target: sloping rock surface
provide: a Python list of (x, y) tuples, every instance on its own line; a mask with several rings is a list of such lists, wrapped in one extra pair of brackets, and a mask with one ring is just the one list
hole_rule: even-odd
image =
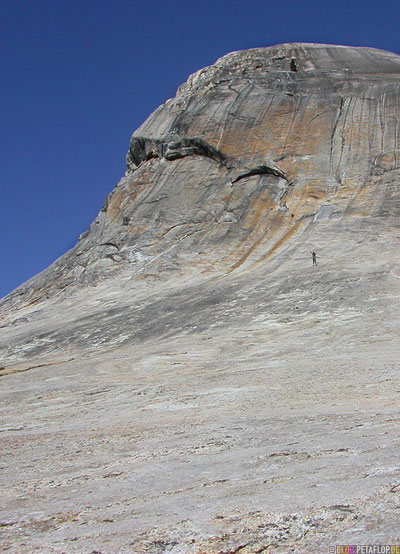
[[(8, 552), (192, 553), (319, 552), (335, 544), (398, 543), (399, 428), (400, 140), (400, 56), (375, 49), (309, 44), (286, 44), (228, 54), (195, 74), (133, 134), (127, 156), (127, 172), (107, 198), (104, 207), (77, 245), (48, 268), (0, 302), (3, 468), (5, 502), (0, 509), (0, 526)], [(317, 250), (317, 267), (310, 264), (312, 250)]]

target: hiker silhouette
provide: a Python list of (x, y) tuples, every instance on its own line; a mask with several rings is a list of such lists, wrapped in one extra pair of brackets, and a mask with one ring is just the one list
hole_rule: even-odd
[(312, 258), (312, 266), (317, 265), (317, 256), (315, 251), (313, 251), (311, 252)]

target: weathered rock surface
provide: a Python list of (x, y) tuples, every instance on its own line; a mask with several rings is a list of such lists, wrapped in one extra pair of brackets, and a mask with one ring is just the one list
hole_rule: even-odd
[[(4, 549), (9, 552), (195, 553), (206, 552), (321, 552), (332, 544), (398, 543), (399, 434), (400, 124), (400, 56), (379, 50), (307, 44), (290, 44), (232, 53), (194, 75), (133, 134), (127, 157), (127, 172), (109, 196), (97, 218), (71, 251), (0, 302), (2, 413), (4, 501), (0, 510)], [(318, 254), (318, 267), (311, 267), (311, 249)]]

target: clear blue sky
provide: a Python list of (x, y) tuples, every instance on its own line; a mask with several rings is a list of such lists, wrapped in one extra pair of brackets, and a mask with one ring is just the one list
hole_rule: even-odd
[(142, 1), (126, 0), (0, 0), (0, 49), (1, 53), (0, 90), (1, 123), (0, 130), (1, 242), (0, 298), (43, 269), (75, 244), (78, 235), (86, 229), (103, 205), (105, 197), (113, 188), (125, 171), (125, 156), (131, 134), (162, 101), (174, 95), (177, 88), (191, 73), (233, 50), (266, 46), (286, 42), (315, 42), (375, 47), (400, 53), (400, 1), (320, 0), (196, 0)]

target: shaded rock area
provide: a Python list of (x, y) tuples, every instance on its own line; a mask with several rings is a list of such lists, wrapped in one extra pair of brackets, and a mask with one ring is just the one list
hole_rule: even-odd
[[(286, 44), (228, 54), (195, 74), (133, 134), (127, 156), (127, 172), (107, 198), (103, 209), (73, 249), (0, 302), (1, 470), (3, 501), (0, 508), (0, 531), (3, 551), (11, 553), (194, 554), (216, 553), (324, 552), (336, 544), (398, 544), (400, 475), (399, 445), (400, 125), (400, 56), (374, 49), (308, 44)], [(312, 266), (311, 251), (317, 251), (317, 266)]]
[(188, 156), (197, 155), (207, 157), (216, 161), (223, 163), (226, 159), (221, 152), (217, 149), (203, 140), (198, 138), (185, 138), (181, 140), (173, 140), (169, 141), (165, 140), (150, 139), (143, 137), (132, 137), (130, 147), (127, 156), (127, 173), (132, 172), (142, 163), (151, 159), (163, 157), (168, 160), (174, 160)]

